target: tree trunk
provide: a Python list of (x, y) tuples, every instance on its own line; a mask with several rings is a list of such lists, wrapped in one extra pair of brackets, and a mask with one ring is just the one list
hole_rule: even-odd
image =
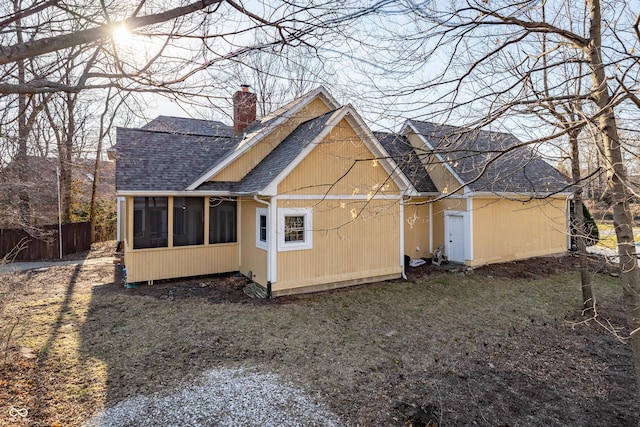
[[(28, 184), (30, 177), (28, 169), (28, 158), (27, 143), (28, 139), (27, 114), (27, 98), (25, 94), (18, 94), (18, 149), (16, 159), (18, 174), (19, 187), (18, 192), (18, 201), (19, 219), (22, 227), (28, 227), (31, 225), (30, 211), (30, 200), (28, 188)], [(20, 84), (25, 84), (25, 65), (23, 59), (16, 62), (18, 73), (18, 79)], [(16, 22), (16, 34), (18, 43), (22, 43), (23, 39), (21, 23), (20, 18)], [(14, 10), (19, 11), (21, 7), (21, 1), (14, 1)]]
[(96, 238), (96, 219), (97, 209), (96, 205), (97, 201), (97, 193), (99, 176), (102, 145), (103, 140), (102, 129), (100, 129), (101, 133), (99, 137), (97, 146), (95, 164), (94, 162), (93, 177), (91, 195), (89, 212), (90, 218), (90, 223), (91, 243), (95, 242)]
[[(29, 227), (31, 223), (30, 212), (29, 182), (30, 176), (29, 172), (27, 144), (28, 136), (28, 130), (26, 122), (26, 95), (20, 94), (18, 101), (19, 110), (18, 125), (18, 150), (16, 158), (18, 170), (19, 191), (18, 189), (19, 218), (22, 227)], [(18, 64), (20, 78), (24, 79), (24, 69), (23, 64)]]
[(587, 249), (586, 241), (587, 239), (583, 207), (583, 201), (581, 179), (581, 174), (579, 162), (578, 132), (571, 132), (569, 135), (569, 141), (571, 149), (571, 166), (572, 178), (574, 183), (573, 204), (573, 226), (577, 247), (580, 267), (581, 283), (583, 305), (584, 315), (593, 315), (594, 300), (591, 282), (591, 277), (588, 266)]
[(628, 203), (625, 184), (626, 176), (612, 101), (609, 91), (602, 56), (600, 0), (592, 0), (590, 12), (590, 41), (588, 52), (592, 78), (593, 96), (598, 109), (598, 125), (605, 151), (605, 165), (607, 180), (607, 185), (611, 195), (615, 229), (617, 238), (621, 281), (628, 318), (632, 332), (631, 337), (634, 359), (636, 378), (636, 390), (640, 398), (640, 277), (632, 227), (632, 218)]
[(73, 170), (73, 158), (75, 129), (75, 118), (74, 114), (75, 104), (75, 96), (71, 94), (67, 94), (67, 117), (68, 121), (67, 125), (66, 134), (63, 142), (64, 146), (63, 155), (60, 160), (61, 164), (61, 174), (64, 185), (62, 201), (63, 205), (63, 215), (66, 223), (71, 219), (73, 212), (72, 202)]

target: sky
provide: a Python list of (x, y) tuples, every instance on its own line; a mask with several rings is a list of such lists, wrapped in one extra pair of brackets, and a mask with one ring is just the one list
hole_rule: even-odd
[[(453, 57), (447, 49), (431, 50), (435, 45), (424, 36), (434, 31), (425, 19), (419, 19), (419, 13), (427, 13), (429, 5), (444, 2), (395, 2), (382, 0), (378, 12), (362, 18), (357, 24), (330, 35), (314, 46), (332, 75), (320, 76), (317, 83), (324, 84), (339, 102), (353, 104), (373, 130), (398, 130), (406, 118), (418, 118), (459, 125), (471, 122), (483, 115), (486, 111), (472, 105), (453, 114), (447, 114), (447, 103), (451, 100), (442, 96), (453, 87), (443, 84), (399, 96), (402, 91), (433, 80), (448, 67), (446, 77), (461, 73), (480, 52), (489, 50), (502, 39), (499, 31), (466, 40)], [(215, 43), (209, 51), (203, 53), (202, 62), (255, 42), (255, 35), (247, 30), (247, 20), (238, 13), (225, 11), (222, 20), (213, 19), (209, 24), (211, 33), (238, 33)], [(184, 117), (211, 118), (230, 122), (229, 115), (216, 115), (205, 107), (195, 108), (157, 97), (146, 116), (152, 118), (160, 114)], [(465, 86), (457, 93), (457, 102), (461, 103), (473, 101), (479, 92), (491, 90), (505, 82), (501, 74), (491, 75), (489, 63), (480, 79)], [(543, 129), (532, 119), (524, 120), (520, 117), (509, 117), (492, 124), (495, 130), (510, 130), (522, 139), (534, 137)], [(228, 83), (220, 76), (229, 70), (215, 65), (202, 75), (218, 80), (212, 83), (212, 87), (218, 87), (218, 96), (230, 97), (237, 87)], [(569, 17), (563, 17), (560, 2), (549, 0), (557, 7), (554, 19), (557, 25), (569, 25)], [(245, 3), (248, 9), (262, 15), (266, 7), (263, 2), (252, 0)], [(408, 13), (403, 7), (409, 5), (416, 10)], [(398, 59), (410, 52), (405, 60)], [(640, 6), (640, 2), (635, 0), (631, 2)], [(276, 14), (283, 12), (279, 8)], [(505, 65), (496, 63), (496, 67)]]

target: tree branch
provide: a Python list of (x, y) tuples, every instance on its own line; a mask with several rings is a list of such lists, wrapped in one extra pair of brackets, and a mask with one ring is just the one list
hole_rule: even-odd
[(0, 46), (0, 65), (6, 64), (75, 46), (99, 40), (110, 35), (112, 28), (123, 24), (130, 29), (134, 29), (164, 22), (201, 10), (213, 4), (218, 4), (224, 0), (201, 0), (189, 5), (172, 9), (165, 12), (137, 17), (131, 17), (121, 21), (102, 25), (85, 30), (59, 36), (48, 37), (7, 46)]
[(562, 29), (546, 22), (528, 21), (509, 16), (504, 16), (494, 11), (473, 7), (469, 9), (494, 18), (498, 21), (482, 21), (481, 25), (515, 25), (531, 32), (551, 34), (555, 34), (569, 41), (582, 49), (588, 48), (589, 40), (574, 33), (574, 32)]

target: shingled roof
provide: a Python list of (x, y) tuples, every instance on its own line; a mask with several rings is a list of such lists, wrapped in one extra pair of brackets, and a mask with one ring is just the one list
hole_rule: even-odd
[(147, 124), (141, 129), (166, 132), (180, 134), (209, 136), (226, 137), (233, 137), (233, 127), (225, 124), (223, 122), (188, 118), (165, 116), (161, 115)]
[(382, 132), (374, 132), (374, 134), (379, 141), (404, 174), (411, 182), (415, 189), (420, 193), (438, 193), (438, 190), (427, 172), (414, 148), (409, 142), (406, 137), (398, 134)]
[(214, 136), (194, 135), (138, 129), (117, 128), (117, 137), (116, 187), (118, 191), (183, 191), (210, 167), (218, 162), (239, 143), (240, 138)]
[[(116, 185), (119, 193), (146, 192), (218, 191), (234, 194), (256, 194), (264, 190), (332, 123), (331, 118), (335, 113), (348, 114), (366, 128), (364, 123), (351, 106), (344, 106), (302, 123), (239, 182), (208, 182), (210, 178), (252, 147), (257, 141), (277, 128), (293, 110), (297, 110), (317, 96), (325, 96), (332, 105), (336, 102), (320, 87), (271, 114), (253, 123), (241, 137), (234, 137), (232, 128), (221, 122), (160, 116), (141, 129), (119, 128), (117, 136), (117, 174)], [(473, 192), (512, 193), (538, 197), (560, 192), (568, 192), (568, 182), (564, 176), (511, 134), (469, 129), (413, 120), (409, 120), (407, 125), (421, 136), (427, 145), (460, 181), (460, 183)], [(390, 133), (376, 132), (374, 145), (380, 147), (375, 152), (383, 158), (389, 157), (389, 174), (397, 167), (402, 173), (401, 179), (421, 194), (434, 193), (438, 191), (415, 150), (405, 136)]]
[(561, 192), (568, 192), (568, 182), (560, 172), (546, 162), (529, 147), (523, 144), (511, 134), (464, 128), (419, 121), (411, 120), (407, 123), (421, 136), (439, 157), (470, 190), (475, 192), (508, 193), (522, 194), (536, 197)]
[[(242, 138), (236, 137), (202, 135), (210, 128), (204, 121), (194, 120), (193, 125), (187, 122), (191, 119), (179, 119), (182, 132), (151, 130), (146, 127), (142, 129), (117, 128), (118, 147), (117, 176), (116, 186), (119, 191), (183, 191), (204, 173), (220, 162), (238, 146)], [(258, 192), (263, 189), (295, 159), (306, 146), (313, 141), (323, 130), (334, 111), (332, 111), (301, 124), (261, 162), (239, 182), (204, 182), (196, 190), (213, 191), (221, 191), (239, 194), (246, 194)], [(159, 129), (167, 123), (176, 123), (163, 116), (162, 120), (154, 120), (152, 128)], [(181, 133), (190, 130), (198, 133), (194, 134)]]

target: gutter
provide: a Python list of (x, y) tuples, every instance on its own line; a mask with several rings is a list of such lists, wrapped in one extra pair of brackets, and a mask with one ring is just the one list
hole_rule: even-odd
[[(272, 289), (271, 274), (272, 276), (271, 268), (271, 264), (272, 252), (270, 247), (272, 242), (270, 241), (273, 240), (269, 238), (269, 233), (267, 233), (267, 280), (266, 299), (271, 299)], [(268, 215), (268, 219), (267, 224), (269, 224), (269, 219), (272, 215), (271, 208), (271, 203), (261, 199), (259, 199), (257, 195), (254, 195), (253, 198), (255, 202), (262, 204), (267, 205)]]
[(187, 190), (177, 191), (172, 190), (170, 191), (150, 191), (140, 190), (132, 191), (123, 190), (119, 191), (116, 191), (116, 196), (144, 196), (148, 197), (159, 196), (176, 196), (180, 197), (199, 196), (224, 197), (237, 197), (250, 195), (251, 193), (247, 192), (247, 193), (223, 191), (211, 191), (203, 190), (185, 191)]
[(492, 192), (477, 192), (473, 191), (464, 195), (471, 197), (490, 197), (507, 198), (520, 201), (521, 199), (528, 200), (540, 200), (548, 198), (562, 198), (571, 196), (572, 193), (568, 192), (546, 193), (530, 193), (502, 192), (498, 193)]

